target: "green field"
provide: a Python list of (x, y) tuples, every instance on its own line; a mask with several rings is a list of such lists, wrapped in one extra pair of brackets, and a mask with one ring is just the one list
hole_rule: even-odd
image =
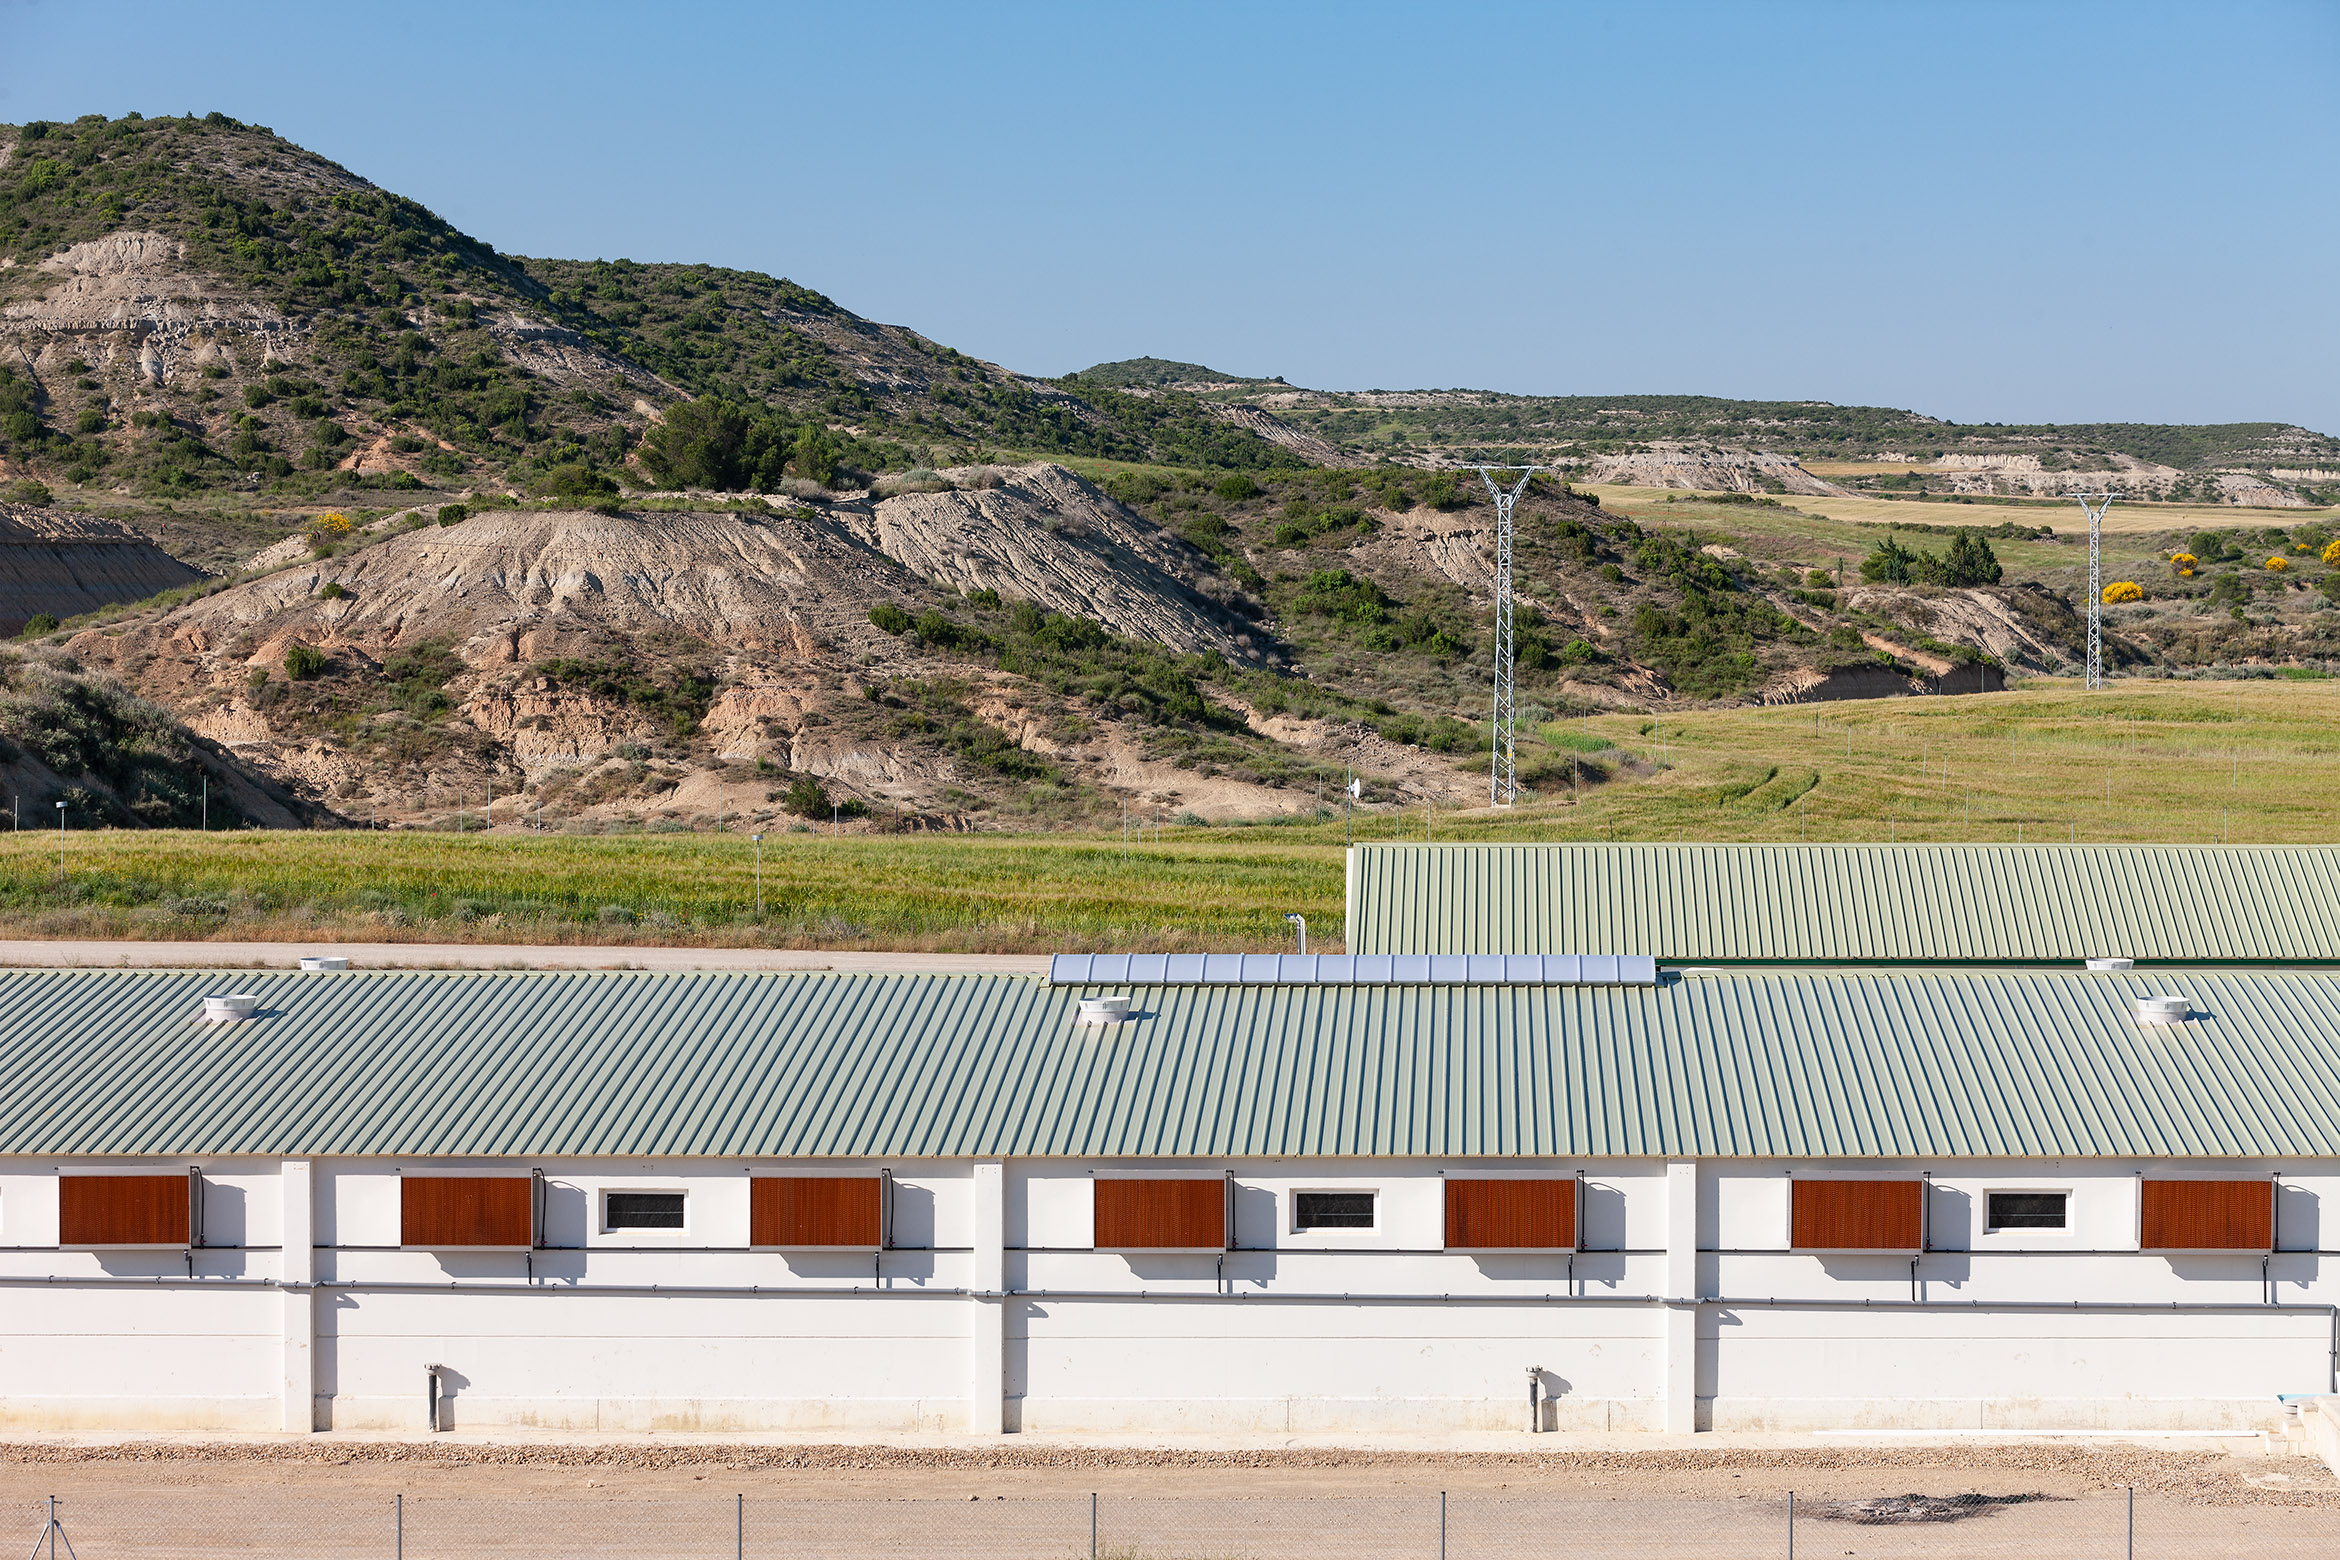
[[(67, 835), (62, 887), (53, 833), (0, 837), (0, 928), (11, 935), (675, 943), (1034, 952), (1062, 949), (1272, 948), (1285, 943), (1284, 913), (1306, 914), (1320, 947), (1338, 946), (1345, 838), (1711, 840), (2325, 843), (2340, 838), (2340, 682), (2126, 680), (2097, 695), (2051, 681), (1995, 695), (1590, 718), (1523, 734), (1521, 765), (1544, 794), (1510, 813), (1415, 806), (1307, 821), (1169, 829), (1126, 850), (1117, 836), (780, 835), (764, 842), (762, 918), (756, 916), (755, 848), (740, 834), (597, 837), (443, 833), (107, 831)], [(1571, 800), (1570, 754), (1583, 769)]]

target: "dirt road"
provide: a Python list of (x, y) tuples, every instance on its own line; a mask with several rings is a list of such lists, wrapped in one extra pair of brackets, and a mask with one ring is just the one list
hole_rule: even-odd
[(767, 1555), (795, 1560), (1050, 1560), (1236, 1557), (1240, 1560), (1511, 1560), (1525, 1549), (1664, 1560), (1786, 1553), (1793, 1490), (1795, 1539), (1810, 1553), (1869, 1560), (2124, 1554), (2135, 1486), (2135, 1555), (2210, 1560), (2279, 1560), (2340, 1549), (2340, 1484), (2318, 1462), (2105, 1444), (1860, 1448), (1735, 1445), (1641, 1451), (1567, 1446), (1539, 1452), (1433, 1454), (1321, 1448), (1267, 1451), (1094, 1448), (1036, 1443), (1005, 1447), (422, 1443), (317, 1440), (206, 1447), (150, 1443), (0, 1445), (0, 1540), (30, 1541), (53, 1494), (75, 1552), (95, 1556)]

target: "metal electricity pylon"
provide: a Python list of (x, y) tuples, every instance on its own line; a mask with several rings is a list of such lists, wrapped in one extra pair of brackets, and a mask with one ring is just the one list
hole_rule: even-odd
[(2101, 520), (2118, 494), (2108, 491), (2093, 492), (2071, 492), (2067, 494), (2080, 502), (2089, 520), (2089, 567), (2086, 668), (2086, 689), (2095, 690), (2102, 688), (2101, 613), (2103, 584), (2101, 578)]
[[(1535, 472), (1552, 468), (1541, 466), (1475, 466), (1496, 505), (1498, 530), (1495, 591), (1494, 694), (1492, 739), (1491, 806), (1511, 806), (1516, 798), (1513, 560), (1515, 506)], [(1519, 481), (1507, 490), (1497, 484), (1493, 472), (1521, 471)]]

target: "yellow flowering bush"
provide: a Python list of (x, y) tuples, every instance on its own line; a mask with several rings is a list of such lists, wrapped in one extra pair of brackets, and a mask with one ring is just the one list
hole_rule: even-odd
[(2102, 591), (2102, 600), (2109, 604), (2137, 601), (2144, 599), (2144, 592), (2139, 584), (2128, 581), (2119, 581), (2106, 585)]
[(2282, 572), (2288, 569), (2290, 565), (2289, 560), (2285, 557), (2278, 555), (2269, 557), (2265, 562), (2264, 568), (2272, 572)]
[(2198, 561), (2197, 557), (2189, 552), (2179, 551), (2170, 555), (2170, 562), (2175, 573), (2182, 577), (2189, 577), (2193, 575)]
[(313, 516), (307, 528), (307, 537), (312, 547), (321, 548), (336, 544), (348, 537), (352, 529), (352, 523), (346, 515), (336, 510)]
[(2328, 566), (2340, 566), (2340, 539), (2336, 539), (2326, 545), (2321, 555), (2321, 561)]

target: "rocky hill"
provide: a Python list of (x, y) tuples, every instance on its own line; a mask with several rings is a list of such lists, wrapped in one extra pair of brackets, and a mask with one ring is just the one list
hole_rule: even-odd
[[(1358, 772), (1372, 805), (1465, 804), (1482, 792), (1492, 508), (1446, 477), (1391, 468), (1263, 475), (1127, 470), (1101, 488), (1058, 465), (962, 467), (806, 499), (661, 498), (594, 509), (478, 500), (391, 513), (349, 536), (268, 548), (242, 577), (150, 603), (58, 637), (80, 662), (118, 677), (259, 772), (351, 820), (450, 821), (500, 796), (493, 816), (576, 828), (858, 819), (861, 827), (962, 828), (1152, 816), (1257, 816), (1305, 810)], [(1887, 591), (1849, 623), (1800, 566), (1623, 519), (1548, 483), (1522, 500), (1520, 684), (1532, 723), (1583, 708), (1660, 708), (1681, 699), (1779, 700), (1989, 685), (1999, 666), (2061, 665), (2076, 641), (2076, 618), (2052, 593), (2001, 588)]]
[(2182, 426), (2138, 424), (1961, 425), (1910, 411), (1817, 402), (1757, 402), (1693, 396), (1526, 396), (1474, 390), (1328, 391), (1218, 373), (1198, 365), (1143, 358), (1083, 369), (1071, 383), (1157, 387), (1222, 408), (1255, 408), (1357, 460), (1376, 458), (1430, 466), (1494, 459), (1556, 463), (1578, 480), (1742, 492), (1807, 493), (1854, 490), (2060, 495), (2075, 486), (2107, 486), (2139, 497), (2273, 507), (2340, 504), (2340, 438), (2282, 423)]
[(628, 473), (637, 442), (668, 406), (689, 397), (719, 397), (750, 407), (787, 454), (774, 466), (821, 484), (842, 465), (874, 474), (1000, 448), (1239, 469), (1300, 464), (1298, 458), (1184, 396), (1077, 393), (973, 359), (900, 327), (876, 325), (785, 279), (703, 266), (534, 260), (501, 254), (418, 206), (260, 128), (213, 116), (0, 126), (0, 474), (168, 497), (208, 491), (268, 490), (290, 496), (495, 482), (525, 486), (562, 467)]

